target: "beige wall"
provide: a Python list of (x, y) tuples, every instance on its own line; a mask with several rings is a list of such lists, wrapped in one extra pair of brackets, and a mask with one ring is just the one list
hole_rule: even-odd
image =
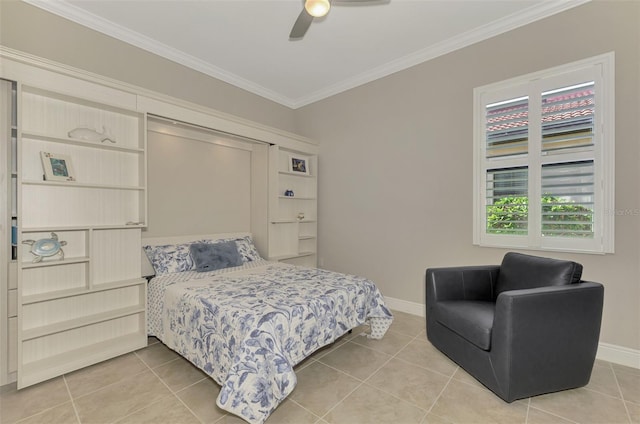
[(427, 267), (466, 264), (499, 263), (505, 250), (472, 246), (472, 95), (474, 87), (611, 51), (616, 53), (616, 209), (619, 213), (634, 212), (616, 218), (615, 255), (552, 254), (557, 257), (571, 258), (585, 264), (585, 278), (605, 283), (605, 308), (601, 341), (636, 349), (640, 348), (640, 253), (639, 154), (638, 143), (640, 108), (640, 3), (608, 1), (588, 4), (433, 60), (295, 111), (298, 132), (320, 141), (319, 218), (319, 262), (328, 268), (361, 274), (374, 279), (386, 296), (424, 304), (424, 272)]
[(621, 215), (616, 218), (616, 253), (612, 255), (554, 255), (578, 260), (585, 265), (585, 278), (603, 282), (607, 288), (601, 341), (640, 350), (640, 219), (638, 135), (640, 131), (640, 3), (616, 1), (590, 3), (319, 102), (294, 111), (184, 67), (14, 0), (0, 0), (0, 44), (19, 50), (207, 106), (257, 122), (309, 136), (321, 142), (319, 190), (319, 257), (326, 268), (364, 275), (375, 280), (387, 296), (418, 303), (424, 303), (424, 269), (431, 266), (500, 262), (504, 250), (472, 246), (472, 92), (474, 87), (614, 50), (616, 54), (616, 209)]
[(228, 139), (213, 132), (176, 126), (150, 120), (147, 135), (147, 161), (149, 185), (148, 194), (148, 222), (142, 238), (233, 232), (251, 232), (251, 165), (252, 159), (251, 144)]
[(17, 0), (0, 0), (0, 44), (41, 57), (179, 98), (260, 123), (292, 132), (294, 125), (291, 109), (176, 63), (127, 44)]

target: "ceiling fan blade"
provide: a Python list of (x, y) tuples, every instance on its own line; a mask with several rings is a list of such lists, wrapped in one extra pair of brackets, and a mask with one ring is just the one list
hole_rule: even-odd
[(314, 18), (306, 12), (307, 11), (303, 8), (294, 25), (290, 33), (289, 38), (294, 39), (298, 38), (302, 38), (305, 34), (310, 26)]

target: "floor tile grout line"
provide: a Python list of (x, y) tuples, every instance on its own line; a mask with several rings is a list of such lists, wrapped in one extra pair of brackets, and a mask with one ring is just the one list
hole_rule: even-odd
[[(204, 424), (196, 414), (183, 402), (169, 386), (153, 369), (147, 365), (152, 374), (166, 387), (170, 394), (165, 397), (173, 397), (179, 402), (185, 406), (189, 412), (193, 415), (195, 419)], [(161, 401), (163, 399), (161, 398), (151, 403), (133, 411), (115, 420), (114, 423), (115, 424), (132, 415), (145, 409), (154, 404)], [(166, 362), (159, 366), (164, 365), (173, 361), (173, 360)], [(176, 360), (180, 358), (176, 358)]]
[[(169, 391), (185, 408), (200, 422), (204, 424), (200, 418), (188, 406), (185, 402), (183, 402), (177, 394), (178, 392), (186, 389), (206, 379), (203, 378), (192, 384), (188, 386), (184, 387), (178, 391), (173, 391), (165, 381), (151, 368), (150, 369), (151, 371)], [(164, 365), (173, 361), (169, 361), (162, 365)], [(180, 359), (182, 357), (178, 357), (176, 360)]]
[(613, 374), (618, 390), (620, 394), (620, 399), (622, 400), (623, 406), (625, 409), (629, 423), (633, 423), (632, 417), (626, 402), (623, 391), (621, 387), (619, 382), (618, 377), (612, 364), (610, 362), (609, 366)]
[(317, 419), (313, 422), (316, 422), (322, 419), (322, 417), (310, 410), (300, 403), (293, 399), (288, 396), (277, 406), (280, 407), (285, 401), (289, 401), (296, 404), (298, 406), (311, 414)]
[[(373, 371), (372, 371), (368, 377), (363, 380), (358, 379), (352, 375), (348, 374), (347, 375), (361, 381), (354, 389), (344, 396), (341, 400), (337, 401), (333, 407), (328, 410), (321, 418), (323, 421), (325, 417), (339, 405), (343, 402), (352, 394), (364, 385), (368, 387), (383, 393), (410, 405), (419, 410), (424, 412), (421, 418), (421, 423), (425, 419), (429, 412), (429, 411), (415, 404), (392, 393), (386, 391), (382, 389), (369, 384), (367, 382), (370, 378), (378, 372), (385, 366), (393, 359), (395, 358), (395, 355), (391, 355), (383, 364)], [(329, 366), (330, 368), (334, 368), (332, 367), (319, 361), (324, 365)], [(342, 370), (336, 370), (345, 373)]]
[[(120, 383), (120, 381), (116, 381), (103, 386), (102, 386), (98, 388), (74, 397), (70, 392), (70, 395), (73, 400), (80, 399), (86, 396), (90, 395), (107, 388)], [(131, 376), (135, 376), (139, 375), (148, 371), (150, 371), (150, 369), (146, 370), (143, 370), (139, 372), (132, 374), (128, 375)], [(63, 377), (67, 377), (67, 374), (64, 374)]]
[[(174, 392), (154, 370), (138, 353), (138, 350), (133, 352), (136, 356), (159, 381), (167, 388), (171, 395), (187, 408), (187, 409), (198, 421), (202, 423), (202, 421), (176, 394), (178, 392)], [(124, 416), (116, 420), (116, 422), (120, 421), (127, 417), (148, 407), (150, 405), (147, 405)], [(172, 362), (176, 361), (182, 357), (175, 358), (157, 365), (157, 367), (163, 366)], [(205, 379), (204, 378), (192, 384), (181, 389), (183, 390), (196, 384)], [(161, 399), (157, 401), (152, 403), (151, 405), (160, 401)]]
[[(358, 337), (355, 337), (352, 339), (348, 341), (353, 341), (354, 343), (359, 345), (384, 354), (390, 355), (389, 353), (382, 351), (384, 350), (376, 349), (375, 347), (371, 347), (364, 344), (359, 343), (354, 340)], [(415, 337), (408, 342), (399, 349), (399, 351), (400, 351), (409, 345), (415, 338)], [(367, 338), (367, 340), (374, 340), (376, 339), (371, 339)], [(396, 354), (393, 354), (394, 356), (399, 352), (396, 352)], [(408, 335), (407, 335), (407, 337), (412, 337)]]
[(325, 413), (325, 414), (320, 417), (323, 421), (324, 420), (326, 416), (330, 413), (339, 405), (343, 402), (352, 394), (365, 383), (362, 380), (355, 388), (346, 394), (343, 398), (339, 400), (330, 408)]
[[(556, 417), (563, 420), (568, 421), (574, 424), (581, 424), (578, 422), (563, 416), (557, 414), (533, 405), (532, 404), (529, 408)], [(530, 398), (529, 397), (530, 403), (532, 398)]]
[[(176, 352), (172, 350), (170, 351), (176, 353), (177, 357), (166, 361), (156, 365), (157, 366), (153, 367), (144, 360), (138, 353), (138, 351), (133, 352), (140, 361), (151, 370), (151, 369), (166, 365), (167, 364), (182, 358), (184, 358)], [(165, 348), (170, 349), (168, 346), (164, 345)]]
[[(120, 380), (106, 385), (91, 391), (83, 393), (79, 396), (73, 396), (70, 389), (67, 379), (68, 374), (64, 374), (60, 376), (62, 378), (75, 414), (77, 419), (80, 424), (82, 423), (80, 419), (78, 411), (76, 407), (76, 400), (100, 391), (120, 383)], [(42, 410), (36, 413), (26, 417), (21, 418), (18, 422), (27, 419), (45, 412), (62, 405), (67, 401), (61, 403)], [(137, 354), (134, 350), (133, 354), (151, 371), (151, 367), (141, 358)], [(143, 370), (137, 373), (133, 374), (133, 376), (141, 374), (148, 370)], [(163, 365), (169, 362), (171, 361), (161, 364)]]
[(453, 379), (453, 375), (454, 376), (457, 370), (449, 377), (449, 379), (434, 400), (432, 404), (427, 411), (428, 414), (432, 412), (433, 408), (437, 403), (442, 396), (445, 391), (448, 387)]
[[(366, 385), (407, 403), (425, 412), (422, 418), (424, 420), (437, 400), (439, 396), (435, 400), (433, 405), (427, 410), (422, 407), (402, 398), (375, 386), (368, 384), (368, 380), (369, 380), (390, 362), (394, 359), (402, 360), (396, 356), (399, 354), (409, 345), (416, 339), (422, 335), (419, 334), (415, 336), (414, 335), (413, 339), (400, 349), (393, 355), (383, 364), (377, 369), (368, 376), (362, 383)], [(445, 385), (445, 389), (449, 382), (455, 374), (455, 369), (454, 371)], [(416, 365), (406, 361), (402, 361), (410, 365), (414, 366)]]
[(62, 375), (62, 376), (64, 384), (70, 399), (72, 407), (78, 423), (81, 424), (82, 422), (80, 418), (79, 413), (76, 407), (74, 397), (73, 397), (68, 383), (65, 374)]
[(191, 384), (186, 386), (179, 390), (174, 392), (169, 388), (175, 398), (194, 416), (201, 424), (206, 424), (199, 417), (178, 395), (178, 393), (182, 392), (196, 385), (205, 380), (210, 379), (217, 385), (217, 383), (212, 377), (206, 376), (201, 379)]
[(397, 395), (386, 391), (378, 387), (368, 384), (366, 381), (361, 384), (365, 385), (370, 388), (376, 390), (392, 397), (417, 409), (424, 412), (426, 417), (426, 415), (430, 412), (428, 410), (409, 401), (405, 399), (404, 399)]
[[(417, 364), (413, 362), (411, 362), (402, 358), (394, 356), (394, 359), (396, 359), (406, 364), (420, 368), (420, 369), (435, 373), (446, 378), (452, 377), (455, 373), (455, 372), (459, 366), (455, 365), (456, 369), (454, 370), (453, 374), (449, 375), (446, 374), (440, 371), (436, 370), (432, 368), (425, 367), (424, 365)], [(463, 383), (465, 381), (459, 380)], [(467, 384), (471, 384), (466, 382), (465, 382)]]
[(614, 399), (625, 401), (623, 397), (614, 395), (592, 388), (585, 386), (581, 386), (583, 387), (579, 387), (572, 389), (567, 389), (569, 390), (573, 390), (582, 389), (595, 393)]
[(50, 406), (30, 415), (20, 418), (13, 423), (19, 423), (54, 409), (63, 405), (67, 403), (67, 402), (71, 402), (78, 424), (80, 422), (74, 403), (67, 385), (63, 378), (63, 382), (65, 383), (65, 387), (69, 396), (69, 400)]
[(211, 380), (217, 385), (219, 384), (211, 377), (206, 375), (201, 378), (201, 379), (190, 384), (178, 390), (174, 391), (171, 391), (175, 394), (177, 394), (186, 390), (202, 382), (202, 381)]
[[(166, 397), (158, 399), (150, 404), (146, 405), (127, 414), (112, 421), (112, 424), (116, 424), (127, 418), (156, 404), (162, 401), (166, 398), (174, 397), (178, 398), (172, 393), (171, 394), (166, 396)], [(202, 424), (205, 424), (192, 412), (189, 408), (189, 412), (191, 412), (198, 421)]]
[[(364, 380), (346, 372), (335, 367), (322, 361), (322, 358), (319, 359), (315, 361), (320, 363), (322, 363), (321, 364), (341, 373), (356, 380), (360, 383), (364, 383)], [(348, 340), (345, 344), (350, 342)]]
[[(366, 380), (376, 373), (384, 366), (390, 361), (392, 360), (394, 356), (389, 355), (390, 357), (385, 361), (383, 365), (377, 368), (377, 369), (370, 373), (368, 377), (362, 380), (354, 376), (336, 368), (330, 365), (324, 363), (321, 358), (317, 361), (324, 365), (359, 381), (358, 385), (341, 399), (336, 402), (325, 414), (320, 417), (323, 421), (325, 417), (339, 405), (347, 399), (348, 397), (365, 384)], [(345, 345), (353, 340), (350, 339), (346, 341)], [(357, 345), (366, 348), (366, 347), (353, 342)], [(388, 393), (386, 392), (383, 391), (383, 393)], [(369, 387), (373, 386), (367, 385)]]
[(592, 392), (614, 399), (621, 400), (626, 403), (626, 402), (630, 402), (624, 398), (624, 395), (618, 381), (618, 377), (613, 367), (613, 363), (609, 363), (608, 366), (612, 372), (619, 394), (618, 396), (613, 395), (587, 386), (580, 387), (575, 389), (583, 389)]
[[(446, 378), (453, 377), (458, 368), (461, 368), (450, 359), (444, 355), (445, 358), (453, 364), (455, 368), (452, 374), (448, 375), (440, 371), (418, 364), (408, 361), (397, 356), (408, 346), (413, 342), (417, 340), (419, 342), (423, 341), (421, 338), (423, 334), (421, 332), (412, 338), (413, 339), (399, 350), (394, 356), (394, 358), (407, 364), (421, 368), (421, 369), (433, 372)], [(429, 343), (428, 339), (426, 342)], [(463, 382), (465, 381), (459, 380)]]

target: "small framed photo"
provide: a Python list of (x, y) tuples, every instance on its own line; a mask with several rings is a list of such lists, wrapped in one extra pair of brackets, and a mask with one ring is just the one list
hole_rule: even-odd
[(70, 156), (45, 152), (41, 152), (41, 156), (44, 172), (44, 179), (48, 181), (75, 181), (75, 174)]
[(289, 157), (289, 172), (295, 173), (299, 173), (305, 175), (310, 175), (310, 169), (309, 158), (304, 156), (291, 154)]

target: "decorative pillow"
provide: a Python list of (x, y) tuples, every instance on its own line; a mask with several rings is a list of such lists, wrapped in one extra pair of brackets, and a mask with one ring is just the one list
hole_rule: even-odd
[(161, 275), (171, 273), (188, 271), (193, 269), (194, 265), (189, 250), (189, 244), (180, 244), (178, 245), (143, 246), (143, 248), (157, 275)]
[(197, 272), (205, 272), (230, 267), (242, 265), (243, 261), (241, 256), (238, 251), (235, 241), (226, 241), (228, 242), (208, 243), (195, 243), (190, 246), (190, 252), (195, 264), (195, 268)]
[(235, 241), (239, 252), (242, 257), (244, 262), (248, 262), (262, 259), (261, 257), (252, 241), (251, 236), (244, 236), (246, 237), (235, 239)]
[(244, 263), (258, 260), (262, 259), (260, 255), (252, 241), (251, 236), (247, 236), (239, 238), (234, 238), (211, 240), (212, 239), (202, 240), (198, 243), (203, 243), (214, 244), (222, 242), (234, 241), (237, 245), (237, 249)]

